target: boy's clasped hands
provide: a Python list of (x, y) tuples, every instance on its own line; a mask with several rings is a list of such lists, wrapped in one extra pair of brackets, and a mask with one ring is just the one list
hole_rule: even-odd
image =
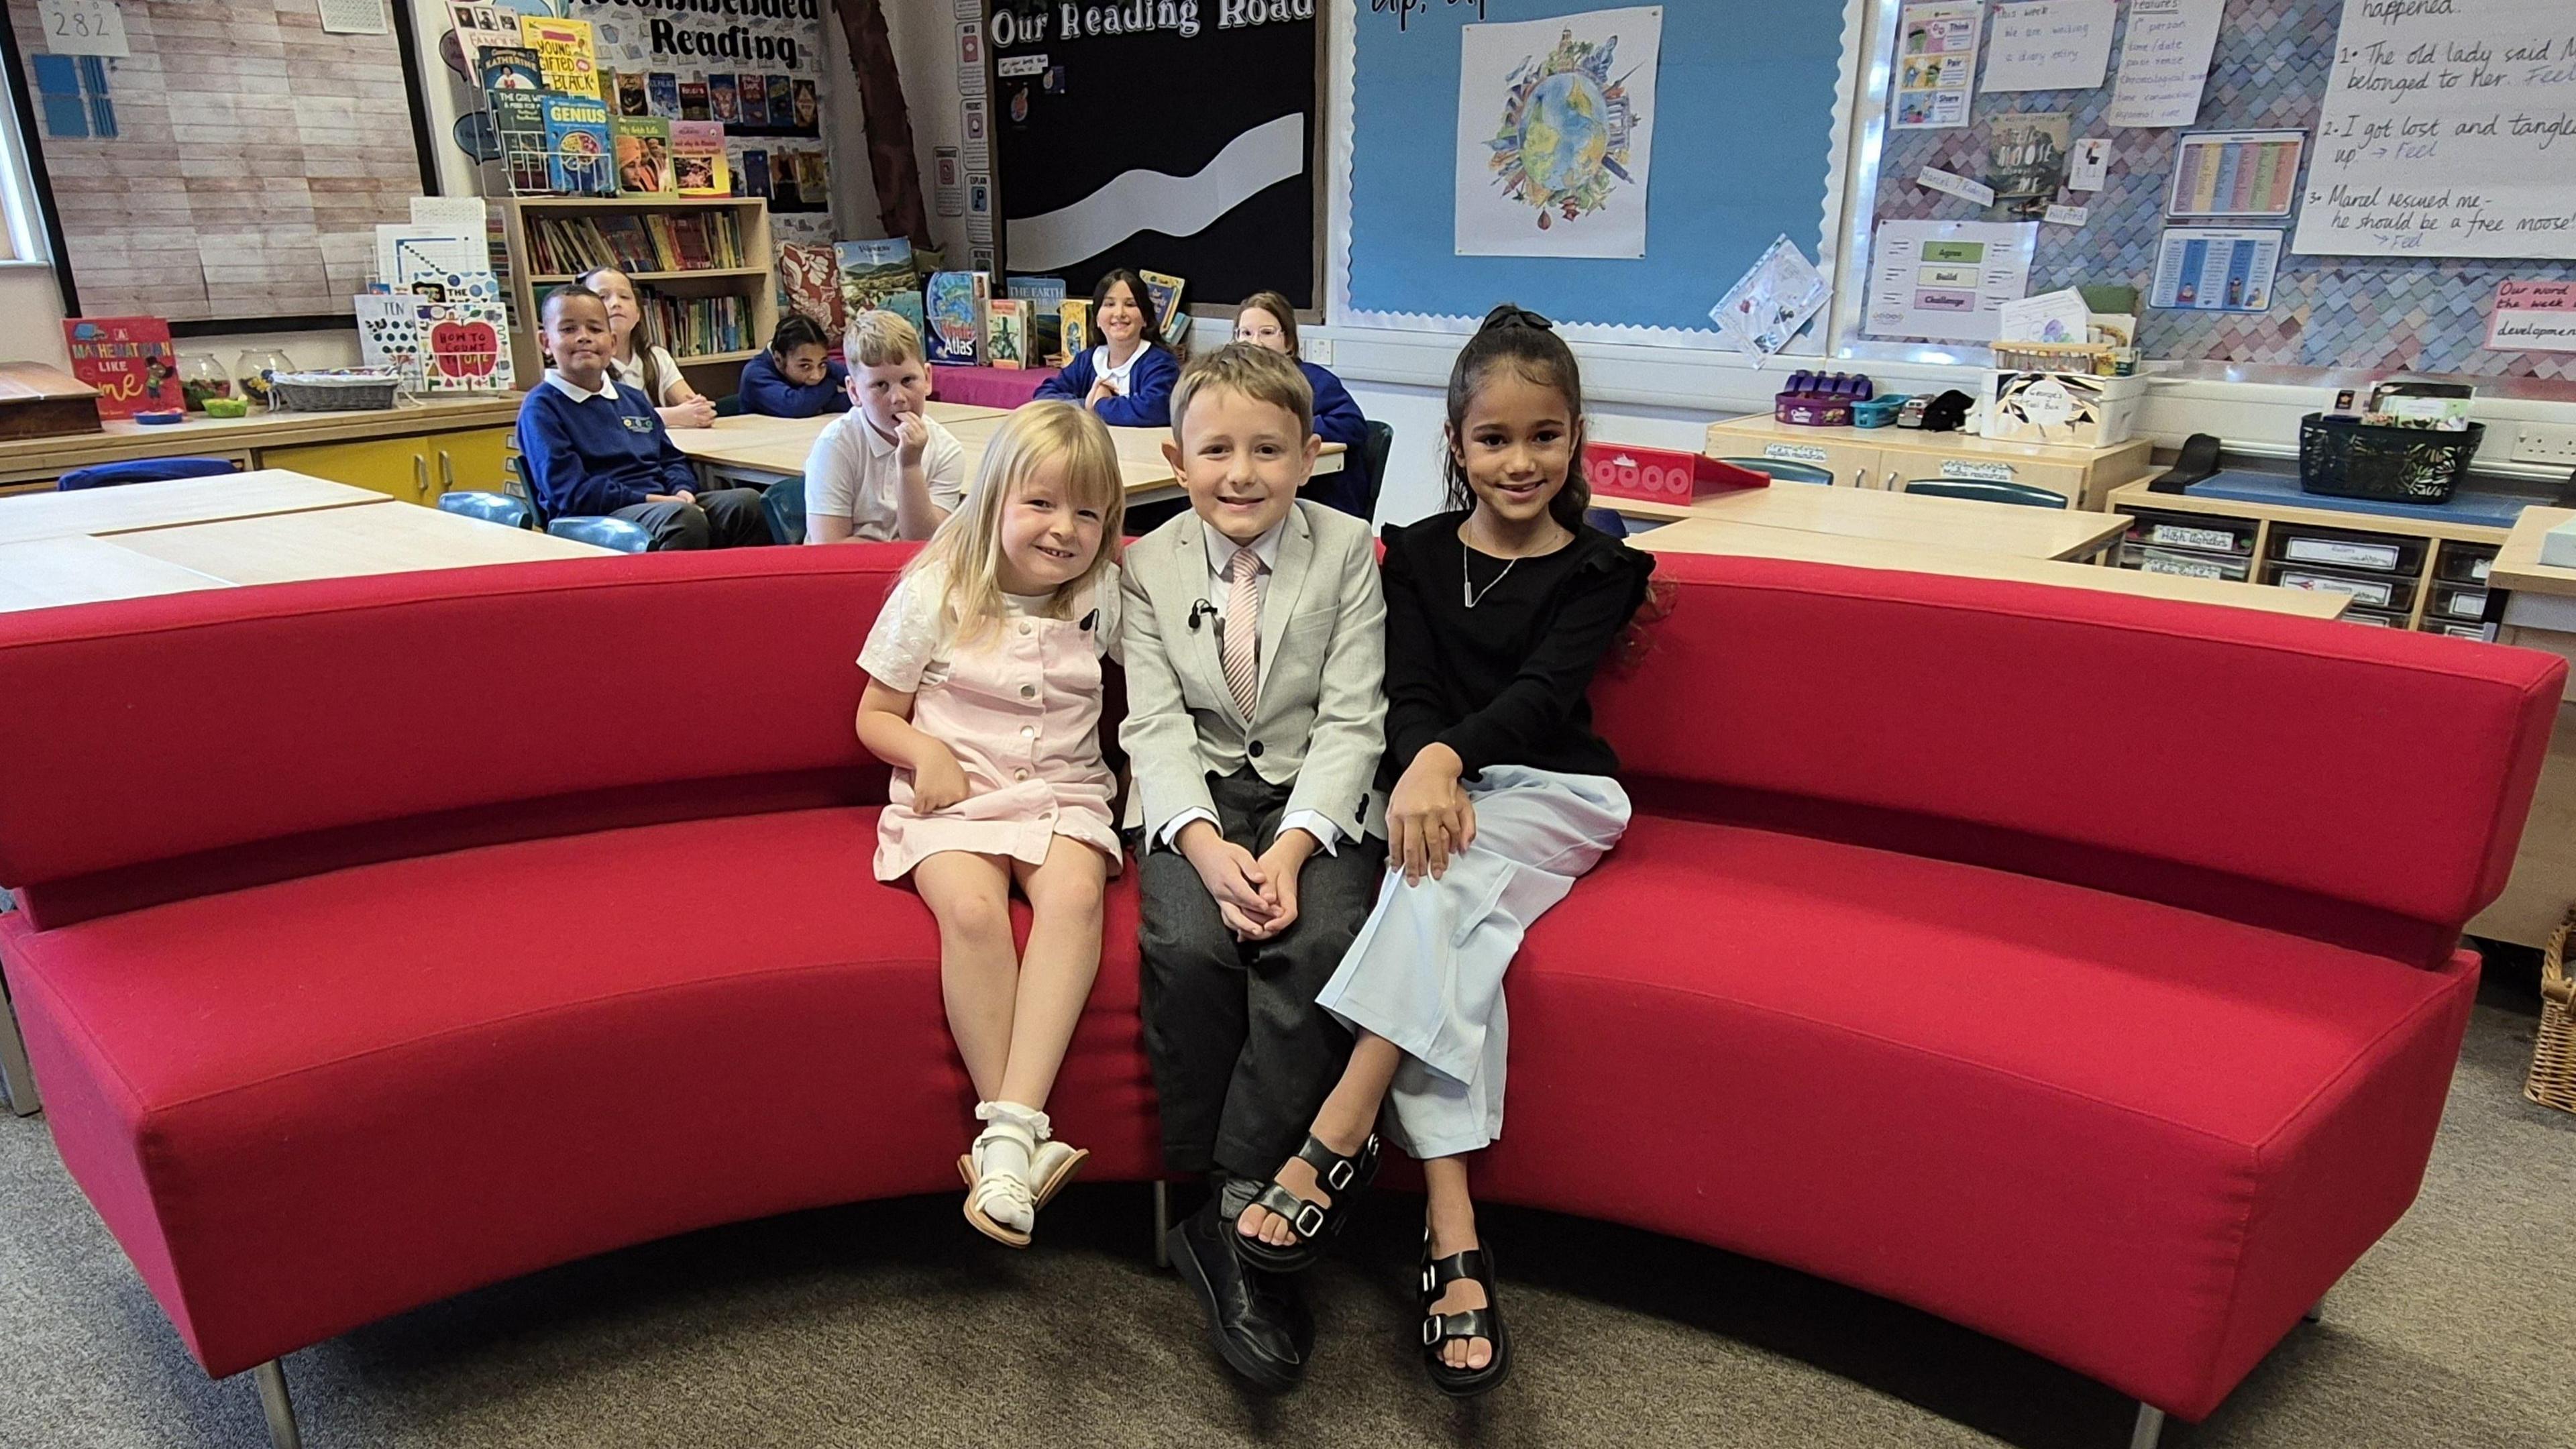
[(1299, 873), (1318, 845), (1316, 838), (1301, 827), (1281, 830), (1268, 851), (1259, 856), (1224, 837), (1211, 822), (1198, 819), (1183, 827), (1175, 843), (1196, 870), (1217, 905), (1225, 926), (1241, 941), (1273, 939), (1297, 920)]

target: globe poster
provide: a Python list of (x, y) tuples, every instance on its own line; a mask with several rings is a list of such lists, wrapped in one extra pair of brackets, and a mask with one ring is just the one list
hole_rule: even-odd
[(1661, 7), (1633, 7), (1510, 23), (1462, 26), (1456, 173), (1455, 252), (1461, 256), (1643, 257), (1662, 20)]

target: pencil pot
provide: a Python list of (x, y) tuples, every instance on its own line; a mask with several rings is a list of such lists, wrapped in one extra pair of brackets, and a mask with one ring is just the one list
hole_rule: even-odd
[(2308, 493), (2406, 503), (2437, 504), (2446, 502), (2467, 472), (2483, 438), (2483, 424), (2472, 423), (2460, 432), (2366, 425), (2353, 418), (2312, 413), (2303, 417), (2300, 434), (2301, 489)]
[(2569, 921), (2562, 921), (2546, 942), (2543, 959), (2541, 1021), (2535, 1044), (2534, 1059), (2526, 1080), (2525, 1097), (2533, 1103), (2576, 1114), (2576, 998), (2576, 985), (2567, 972), (2563, 953), (2572, 923), (2576, 923), (2576, 911), (2571, 911)]

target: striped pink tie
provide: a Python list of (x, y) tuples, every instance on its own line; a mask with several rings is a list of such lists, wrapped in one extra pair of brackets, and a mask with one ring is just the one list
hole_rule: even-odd
[(1238, 548), (1229, 565), (1230, 586), (1222, 645), (1222, 665), (1229, 688), (1247, 723), (1253, 718), (1257, 697), (1257, 656), (1260, 618), (1259, 557), (1251, 547)]

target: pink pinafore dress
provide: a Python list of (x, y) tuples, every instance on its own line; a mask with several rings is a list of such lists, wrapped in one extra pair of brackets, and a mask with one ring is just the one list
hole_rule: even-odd
[(1085, 597), (1066, 620), (1015, 614), (972, 640), (959, 639), (951, 649), (944, 678), (925, 678), (915, 694), (912, 724), (952, 749), (968, 780), (970, 795), (950, 808), (924, 815), (913, 811), (911, 771), (895, 771), (889, 804), (882, 813), (873, 873), (883, 882), (902, 878), (927, 856), (946, 850), (1004, 856), (1033, 865), (1044, 862), (1054, 836), (1063, 835), (1102, 851), (1116, 873), (1122, 858), (1111, 807), (1115, 784), (1100, 747), (1102, 674), (1097, 629), (1106, 626), (1093, 598)]

